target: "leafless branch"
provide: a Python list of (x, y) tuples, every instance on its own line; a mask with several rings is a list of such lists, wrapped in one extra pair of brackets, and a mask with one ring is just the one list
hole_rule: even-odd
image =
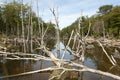
[(97, 40), (97, 41), (106, 55), (110, 61), (113, 65), (117, 65), (116, 64), (108, 54), (101, 43), (99, 43), (101, 42)]

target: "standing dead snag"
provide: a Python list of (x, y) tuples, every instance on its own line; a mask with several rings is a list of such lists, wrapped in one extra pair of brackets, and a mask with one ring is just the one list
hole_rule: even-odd
[(39, 33), (38, 31), (39, 35), (40, 36), (41, 36), (40, 33), (41, 35), (40, 23), (39, 12), (39, 5), (38, 7), (39, 3), (38, 5), (38, 0), (36, 1), (37, 3), (37, 11), (38, 21)]
[[(80, 18), (78, 19), (78, 30), (77, 30), (77, 34), (76, 35), (77, 35), (77, 40), (78, 40), (78, 47), (77, 47), (77, 52), (76, 53), (82, 57), (80, 57), (80, 60), (82, 63), (84, 63), (84, 54), (85, 54), (85, 39), (83, 39), (83, 29), (81, 25), (82, 24), (82, 12), (81, 12), (81, 15)], [(81, 51), (83, 52), (80, 54)], [(80, 49), (81, 49), (81, 50)]]
[[(82, 13), (81, 11), (81, 15), (79, 19), (78, 20), (78, 32), (82, 40), (83, 33), (82, 26), (81, 28), (82, 18)], [(82, 32), (81, 33), (81, 31), (82, 31)]]
[[(0, 56), (4, 56), (5, 54), (5, 59), (14, 60), (40, 60), (45, 60), (53, 62), (56, 66), (55, 67), (51, 66), (48, 68), (44, 69), (40, 68), (40, 70), (32, 71), (18, 74), (5, 76), (0, 76), (0, 79), (3, 78), (19, 76), (24, 75), (32, 74), (40, 72), (47, 71), (62, 70), (61, 73), (56, 77), (61, 78), (59, 77), (63, 78), (62, 75), (66, 72), (70, 71), (72, 72), (74, 71), (78, 73), (79, 71), (79, 74), (76, 76), (79, 76), (80, 79), (81, 77), (83, 72), (88, 72), (95, 73), (106, 76), (120, 80), (120, 77), (116, 75), (98, 70), (93, 69), (89, 68), (83, 64), (84, 62), (86, 46), (87, 36), (88, 36), (90, 31), (91, 24), (89, 21), (89, 27), (87, 35), (84, 38), (83, 33), (83, 27), (81, 26), (82, 20), (82, 15), (79, 19), (78, 24), (78, 30), (75, 31), (77, 32), (72, 31), (71, 34), (71, 35), (66, 46), (65, 47), (64, 52), (62, 54), (62, 58), (60, 59), (59, 60), (58, 55), (60, 55), (60, 39), (59, 26), (58, 15), (54, 9), (50, 9), (55, 19), (56, 25), (56, 29), (57, 37), (56, 35), (57, 41), (57, 48), (56, 46), (57, 52), (57, 57), (50, 51), (47, 49), (43, 43), (44, 43), (44, 37), (49, 27), (48, 28), (48, 25), (46, 29), (43, 28), (43, 21), (40, 21), (39, 14), (39, 8), (36, 9), (38, 9), (38, 17), (39, 33), (38, 33), (41, 40), (40, 42), (38, 39), (37, 40), (35, 35), (35, 39), (36, 43), (33, 44), (37, 44), (40, 48), (41, 52), (43, 52), (47, 54), (47, 57), (39, 54), (26, 54), (26, 47), (27, 43), (25, 43), (25, 37), (27, 37), (27, 40), (31, 39), (31, 46), (28, 47), (31, 48), (31, 53), (32, 51), (32, 42), (34, 41), (32, 37), (34, 33), (33, 24), (32, 18), (34, 18), (33, 13), (30, 12), (32, 12), (30, 8), (29, 18), (28, 35), (28, 36), (29, 37), (25, 36), (25, 31), (24, 24), (23, 19), (24, 21), (23, 8), (23, 0), (22, 1), (21, 10), (22, 28), (22, 41), (24, 45), (24, 53), (18, 53), (20, 52), (12, 53), (6, 52), (6, 47), (4, 47), (0, 46), (0, 48), (3, 48), (4, 50), (4, 52), (1, 52), (0, 50)], [(70, 43), (74, 34), (75, 34), (74, 38), (74, 42), (73, 45), (72, 50), (69, 49), (70, 52), (74, 54), (71, 55), (77, 56), (79, 59), (80, 60), (76, 63), (69, 59), (67, 60), (64, 59), (65, 54), (68, 49)], [(113, 65), (116, 64), (116, 60), (115, 62), (113, 55), (109, 56), (105, 50), (104, 49), (102, 45), (100, 43), (100, 45), (107, 56)], [(78, 40), (77, 50), (74, 52), (72, 51), (76, 45), (75, 44)], [(31, 0), (31, 4), (30, 7), (32, 7), (32, 0)], [(66, 67), (66, 65), (68, 66), (70, 67)], [(37, 0), (37, 4), (38, 2), (38, 0)], [(104, 34), (106, 33), (104, 32), (103, 32)], [(38, 7), (38, 3), (37, 6)], [(20, 42), (19, 40), (18, 42)], [(19, 33), (18, 34), (19, 36)], [(61, 66), (62, 65), (64, 66)], [(80, 76), (79, 75), (80, 73)]]
[[(31, 34), (31, 53), (33, 50), (33, 42), (32, 38), (33, 34), (33, 24), (32, 17), (33, 13), (32, 15), (32, 9), (30, 9), (30, 14), (31, 14), (30, 18), (31, 26), (30, 25), (31, 29), (30, 27), (31, 32), (30, 30)], [(31, 1), (30, 7), (32, 8), (32, 0)]]
[(21, 0), (21, 13), (22, 25), (22, 36), (23, 40), (22, 38), (24, 47), (24, 53), (26, 53), (26, 46), (25, 43), (26, 45), (25, 36), (24, 30), (25, 32), (24, 26), (23, 15), (24, 17), (23, 12), (23, 0)]
[(59, 27), (58, 14), (57, 12), (57, 15), (56, 15), (54, 7), (52, 10), (50, 7), (50, 10), (52, 13), (55, 19), (56, 24), (56, 28), (57, 38), (57, 57), (59, 57), (60, 53), (60, 46), (59, 43), (60, 45), (60, 40)]

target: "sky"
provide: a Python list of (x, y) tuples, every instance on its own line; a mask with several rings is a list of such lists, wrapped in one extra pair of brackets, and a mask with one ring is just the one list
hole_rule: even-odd
[[(58, 12), (58, 16), (60, 17), (58, 17), (60, 29), (64, 29), (63, 28), (68, 26), (72, 24), (77, 18), (81, 16), (81, 12), (82, 12), (82, 16), (87, 16), (89, 17), (95, 14), (96, 14), (96, 11), (97, 13), (99, 7), (103, 5), (114, 5), (112, 6), (120, 5), (120, 0), (38, 0), (39, 10), (39, 17), (43, 17), (41, 18), (46, 22), (52, 21), (54, 24), (55, 22), (54, 18), (50, 10), (50, 8), (55, 8)], [(27, 0), (23, 0), (25, 4), (26, 3), (30, 4), (31, 1), (32, 1), (33, 12), (34, 10), (37, 14), (37, 0)], [(7, 2), (11, 1), (15, 1), (13, 0), (0, 0), (0, 3), (7, 1)], [(14, 0), (17, 1), (21, 1), (19, 0)]]

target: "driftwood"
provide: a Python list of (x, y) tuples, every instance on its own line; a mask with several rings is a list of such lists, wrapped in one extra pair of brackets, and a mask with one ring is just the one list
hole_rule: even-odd
[[(57, 66), (52, 66), (48, 68), (42, 69), (39, 70), (26, 72), (18, 74), (13, 75), (1, 76), (0, 79), (5, 78), (15, 77), (19, 76), (32, 74), (42, 72), (58, 70), (62, 70), (62, 72), (56, 77), (60, 78), (66, 71), (86, 72), (89, 72), (96, 73), (101, 75), (110, 77), (116, 79), (120, 80), (120, 76), (115, 75), (107, 72), (105, 72), (98, 70), (92, 69), (88, 67), (83, 65), (85, 56), (84, 57), (85, 52), (86, 46), (85, 47), (86, 42), (91, 43), (95, 41), (97, 40), (93, 39), (88, 39), (89, 34), (91, 25), (90, 21), (89, 24), (89, 28), (86, 36), (84, 38), (83, 35), (83, 28), (81, 27), (82, 19), (82, 15), (79, 19), (78, 24), (78, 30), (76, 30), (76, 32), (72, 31), (71, 34), (71, 35), (66, 46), (65, 45), (65, 49), (61, 59), (58, 58), (58, 55), (56, 56), (44, 46), (44, 44), (43, 39), (48, 29), (48, 26), (44, 32), (43, 23), (42, 21), (41, 25), (42, 23), (42, 29), (40, 29), (39, 9), (38, 4), (38, 0), (37, 1), (37, 7), (38, 19), (39, 33), (38, 33), (40, 38), (39, 40), (35, 39), (40, 48), (35, 48), (41, 50), (49, 56), (49, 57), (44, 56), (36, 54), (32, 54), (26, 53), (26, 43), (28, 42), (28, 38), (26, 41), (25, 36), (25, 30), (23, 16), (23, 0), (21, 0), (22, 6), (21, 4), (21, 9), (22, 33), (22, 38), (15, 38), (15, 40), (11, 40), (15, 42), (23, 43), (24, 51), (24, 53), (18, 53), (20, 52), (12, 53), (4, 51), (0, 51), (0, 56), (2, 56), (6, 59), (13, 60), (45, 60), (52, 61)], [(56, 31), (57, 35), (56, 37), (57, 41), (57, 45), (56, 50), (57, 48), (57, 54), (60, 54), (60, 44), (59, 46), (60, 41), (59, 24), (58, 18), (58, 14), (56, 15), (54, 8), (52, 9), (50, 9), (55, 19), (56, 25)], [(66, 51), (68, 51), (73, 55), (79, 58), (79, 63), (76, 63), (69, 60), (65, 60), (64, 58)], [(113, 65), (116, 65), (116, 61), (113, 56), (109, 56), (108, 54), (102, 45), (103, 44), (98, 41), (97, 41), (108, 58)], [(32, 33), (27, 35), (31, 35), (31, 53), (33, 50), (33, 44), (32, 44), (34, 40), (33, 41), (32, 35), (33, 37), (33, 29), (32, 18), (32, 14), (30, 14), (30, 20), (31, 26), (30, 24), (28, 25), (32, 27), (31, 28), (30, 30), (32, 30), (28, 32)], [(69, 45), (73, 36), (73, 32), (75, 33), (74, 41), (72, 49), (74, 49), (77, 42), (78, 41), (77, 47), (76, 51), (70, 50), (68, 48)], [(66, 65), (67, 65), (71, 67), (72, 68), (67, 68), (63, 66)], [(0, 48), (7, 50), (6, 49), (8, 48), (0, 46)], [(31, 3), (30, 8), (32, 4), (32, 0)], [(52, 79), (55, 77), (53, 76), (51, 79)], [(77, 67), (78, 68), (73, 68), (73, 67)], [(38, 41), (41, 40), (41, 42)], [(102, 41), (105, 42), (105, 41), (106, 40)], [(31, 13), (31, 10), (30, 11)]]
[(19, 76), (32, 74), (40, 72), (52, 71), (57, 70), (70, 71), (75, 71), (80, 72), (78, 71), (83, 72), (90, 72), (95, 73), (106, 76), (111, 77), (115, 79), (120, 80), (120, 77), (116, 75), (110, 74), (112, 73), (104, 72), (99, 70), (95, 70), (87, 67), (83, 65), (76, 63), (72, 63), (68, 65), (75, 66), (82, 68), (83, 69), (70, 69), (62, 67), (51, 67), (39, 70), (27, 72), (13, 75), (4, 76), (0, 77), (0, 79), (5, 78), (7, 78)]
[(44, 47), (43, 51), (48, 54), (49, 57), (53, 60), (56, 65), (60, 67), (60, 63), (58, 58), (54, 56), (52, 52), (49, 51)]
[[(81, 64), (76, 63), (69, 61), (65, 61), (63, 59), (61, 63), (61, 60), (54, 56), (52, 52), (51, 54), (50, 50), (49, 52), (44, 46), (43, 51), (49, 55), (50, 56), (49, 59), (46, 58), (48, 57), (44, 57), (44, 60), (49, 60), (53, 61), (57, 66), (55, 67), (51, 67), (44, 69), (33, 71), (22, 73), (13, 75), (9, 75), (0, 77), (1, 78), (7, 78), (12, 77), (25, 75), (32, 74), (40, 72), (49, 71), (59, 70), (63, 70), (64, 71), (60, 74), (63, 74), (65, 70), (66, 71), (75, 71), (80, 72), (78, 71), (83, 72), (87, 72), (85, 71), (95, 73), (106, 76), (116, 79), (120, 80), (120, 77), (116, 75), (110, 74), (112, 73), (104, 72), (102, 71), (89, 68)], [(68, 66), (72, 66), (81, 67), (79, 69), (75, 69), (73, 68), (69, 69), (69, 68), (60, 67), (60, 63), (70, 65)], [(39, 56), (41, 55), (33, 54), (19, 54), (17, 53), (15, 54), (22, 55), (28, 55), (35, 56)], [(4, 52), (1, 51), (0, 53), (3, 54), (7, 53), (5, 54), (9, 55), (13, 55), (16, 53), (10, 53)], [(37, 59), (36, 60), (38, 59), (35, 57), (33, 58), (27, 58), (30, 59), (35, 59), (33, 60)], [(14, 58), (20, 60), (23, 58)], [(39, 57), (39, 59), (42, 59), (42, 57)], [(8, 59), (10, 59), (9, 57)], [(24, 57), (23, 59), (25, 59)]]
[(72, 30), (71, 35), (66, 46), (65, 45), (65, 49), (61, 58), (61, 60), (63, 60), (66, 52), (68, 49), (68, 47), (71, 41), (74, 31), (73, 32)]
[[(98, 70), (92, 69), (87, 67), (82, 64), (75, 63), (68, 60), (64, 60), (64, 53), (62, 59), (57, 59), (59, 58), (55, 57), (51, 51), (47, 50), (47, 48), (45, 47), (41, 47), (43, 48), (37, 48), (43, 50), (43, 52), (47, 53), (47, 54), (49, 57), (42, 56), (37, 54), (21, 53), (16, 53), (18, 52), (14, 53), (0, 51), (0, 56), (7, 55), (6, 58), (6, 59), (15, 60), (44, 60), (53, 61), (51, 62), (55, 63), (56, 67), (51, 67), (44, 69), (33, 71), (22, 73), (14, 75), (9, 75), (0, 77), (1, 78), (6, 78), (18, 76), (32, 74), (40, 72), (48, 71), (61, 70), (62, 70), (61, 74), (57, 77), (60, 77), (60, 75), (64, 74), (65, 71), (69, 71), (84, 72), (89, 72), (96, 73), (101, 75), (110, 77), (116, 79), (120, 80), (120, 77), (116, 75), (106, 72), (105, 72)], [(97, 42), (98, 42), (105, 53), (106, 55), (109, 59), (113, 65), (116, 65), (116, 60), (115, 62), (114, 57), (111, 56), (111, 57), (108, 55), (106, 51), (102, 45), (103, 44), (98, 41)], [(70, 66), (75, 66), (80, 68), (78, 69), (73, 69), (75, 68), (68, 69), (70, 68), (63, 68), (65, 67), (60, 65), (64, 64), (62, 65), (66, 64)], [(79, 57), (79, 58), (82, 56), (76, 55), (76, 52), (75, 52), (71, 50), (71, 51), (69, 50), (73, 55)], [(72, 38), (70, 38), (66, 47), (65, 46), (66, 50), (68, 50), (67, 48), (70, 43), (71, 39)], [(9, 55), (13, 55), (13, 57), (8, 57)], [(82, 40), (80, 40), (81, 45), (82, 44)], [(28, 57), (24, 57), (27, 56), (31, 56), (30, 58)], [(21, 58), (20, 56), (25, 56)], [(72, 37), (73, 32), (71, 35)]]
[(97, 41), (106, 55), (110, 61), (113, 65), (116, 65), (115, 61), (116, 63), (115, 59), (113, 60), (112, 58), (114, 57), (111, 58), (106, 51), (100, 42), (100, 41), (97, 40)]
[(8, 48), (1, 46), (0, 47), (0, 48), (6, 50)]

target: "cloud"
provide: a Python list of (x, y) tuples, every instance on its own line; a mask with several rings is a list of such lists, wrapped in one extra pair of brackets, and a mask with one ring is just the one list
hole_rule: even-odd
[[(116, 1), (110, 0), (99, 0), (101, 1), (97, 0), (80, 0), (82, 1), (78, 0), (69, 0), (70, 1), (67, 0), (66, 1), (66, 2), (62, 3), (64, 4), (61, 3), (62, 6), (59, 6), (60, 20), (59, 18), (60, 22), (60, 26), (61, 30), (62, 28), (67, 26), (71, 24), (79, 17), (80, 17), (80, 13), (82, 9), (83, 13), (83, 15), (87, 16), (88, 14), (89, 17), (97, 12), (99, 7), (103, 5), (109, 4), (116, 5), (120, 5), (119, 0), (114, 0)], [(67, 4), (67, 1), (69, 2)]]
[[(39, 14), (45, 22), (47, 22), (51, 20), (53, 22), (55, 22), (52, 14), (49, 9), (54, 7), (54, 8), (58, 7), (59, 15), (59, 23), (61, 30), (64, 26), (65, 27), (71, 24), (79, 17), (80, 17), (81, 10), (83, 11), (83, 15), (88, 16), (86, 15), (90, 16), (96, 13), (97, 12), (99, 7), (106, 4), (119, 5), (120, 5), (120, 4), (119, 0), (38, 0), (40, 2), (38, 2), (39, 6)], [(33, 10), (37, 13), (37, 2), (36, 2), (37, 0), (32, 0), (33, 1), (32, 6), (33, 6)], [(23, 1), (26, 3), (30, 3), (31, 0), (25, 0)], [(2, 2), (5, 2), (5, 0), (0, 0), (0, 4)], [(9, 1), (14, 1), (12, 0), (6, 0)], [(43, 17), (42, 15), (43, 13)]]
[[(60, 29), (61, 29), (70, 25), (76, 20), (77, 20), (77, 17), (78, 19), (81, 15), (81, 12), (77, 12), (79, 13), (74, 13), (73, 15), (73, 13), (68, 15), (64, 15), (60, 16), (59, 21), (60, 21), (59, 25), (60, 23)], [(87, 11), (83, 12), (83, 15), (81, 16), (90, 16), (94, 14), (95, 14), (96, 10), (90, 10), (92, 11)]]
[(66, 15), (62, 16), (59, 18), (60, 24), (60, 29), (61, 29), (71, 24), (71, 22), (72, 24), (74, 20), (75, 21), (79, 16), (80, 18), (80, 13), (76, 13), (74, 14)]

